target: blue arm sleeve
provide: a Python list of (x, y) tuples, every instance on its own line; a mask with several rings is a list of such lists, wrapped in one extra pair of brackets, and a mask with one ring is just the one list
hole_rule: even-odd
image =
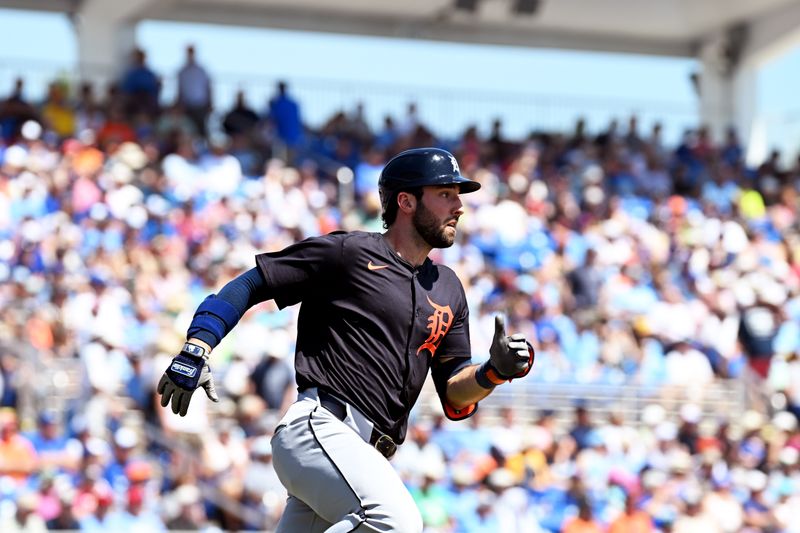
[(187, 333), (188, 338), (197, 338), (207, 343), (213, 349), (222, 339), (226, 334), (230, 332), (244, 313), (251, 307), (271, 298), (264, 280), (257, 268), (253, 268), (234, 279), (224, 286), (217, 295), (211, 295), (203, 301), (197, 310)]
[(252, 268), (225, 285), (218, 293), (217, 298), (221, 298), (235, 307), (241, 316), (251, 307), (271, 298), (267, 293), (267, 286), (263, 278), (257, 268)]

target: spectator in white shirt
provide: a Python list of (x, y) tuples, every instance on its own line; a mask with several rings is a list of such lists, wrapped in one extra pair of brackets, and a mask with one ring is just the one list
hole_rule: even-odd
[(693, 347), (687, 342), (682, 340), (676, 343), (674, 347), (665, 356), (666, 371), (667, 375), (666, 380), (668, 384), (685, 387), (688, 393), (701, 393), (702, 389), (713, 381), (714, 375), (712, 367), (707, 356)]

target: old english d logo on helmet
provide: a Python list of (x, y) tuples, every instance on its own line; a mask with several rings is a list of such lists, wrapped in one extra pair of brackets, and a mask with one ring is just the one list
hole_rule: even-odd
[(387, 204), (395, 193), (428, 185), (458, 185), (461, 194), (477, 191), (481, 187), (480, 183), (469, 179), (462, 176), (456, 159), (451, 153), (445, 150), (433, 147), (412, 149), (402, 152), (391, 159), (382, 170), (379, 180), (379, 191), (383, 209), (386, 210)]
[(441, 341), (447, 333), (452, 325), (453, 321), (453, 313), (449, 305), (440, 305), (434, 302), (427, 296), (428, 303), (432, 306), (434, 311), (428, 318), (428, 324), (427, 328), (430, 330), (430, 334), (416, 352), (418, 356), (422, 350), (428, 350), (433, 358)]

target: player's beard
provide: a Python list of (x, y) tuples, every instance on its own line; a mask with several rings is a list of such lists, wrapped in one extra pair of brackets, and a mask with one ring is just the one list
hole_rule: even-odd
[(412, 219), (413, 224), (417, 232), (426, 243), (433, 248), (446, 248), (453, 245), (455, 238), (455, 227), (452, 232), (447, 231), (449, 227), (437, 218), (435, 214), (425, 207), (421, 200), (418, 203)]

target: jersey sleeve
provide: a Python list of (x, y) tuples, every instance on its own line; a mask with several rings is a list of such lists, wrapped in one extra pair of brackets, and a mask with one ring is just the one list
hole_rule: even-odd
[(465, 419), (471, 416), (477, 411), (478, 403), (471, 404), (465, 408), (459, 410), (450, 405), (446, 398), (447, 380), (464, 368), (471, 364), (470, 358), (454, 358), (437, 359), (432, 365), (431, 372), (432, 378), (445, 415), (448, 419), (456, 421)]
[(322, 286), (328, 280), (335, 279), (341, 269), (342, 261), (342, 246), (344, 232), (336, 232), (323, 236), (309, 238), (276, 252), (261, 253), (256, 256), (256, 265), (264, 279), (268, 290), (279, 307), (283, 308), (300, 302), (314, 289)]
[(469, 417), (477, 411), (478, 403), (473, 404), (461, 410), (457, 410), (449, 404), (446, 397), (447, 381), (454, 375), (464, 368), (472, 364), (471, 357), (471, 348), (469, 332), (469, 313), (462, 287), (462, 303), (460, 311), (454, 323), (441, 343), (431, 364), (431, 375), (446, 417), (451, 420), (461, 420)]

